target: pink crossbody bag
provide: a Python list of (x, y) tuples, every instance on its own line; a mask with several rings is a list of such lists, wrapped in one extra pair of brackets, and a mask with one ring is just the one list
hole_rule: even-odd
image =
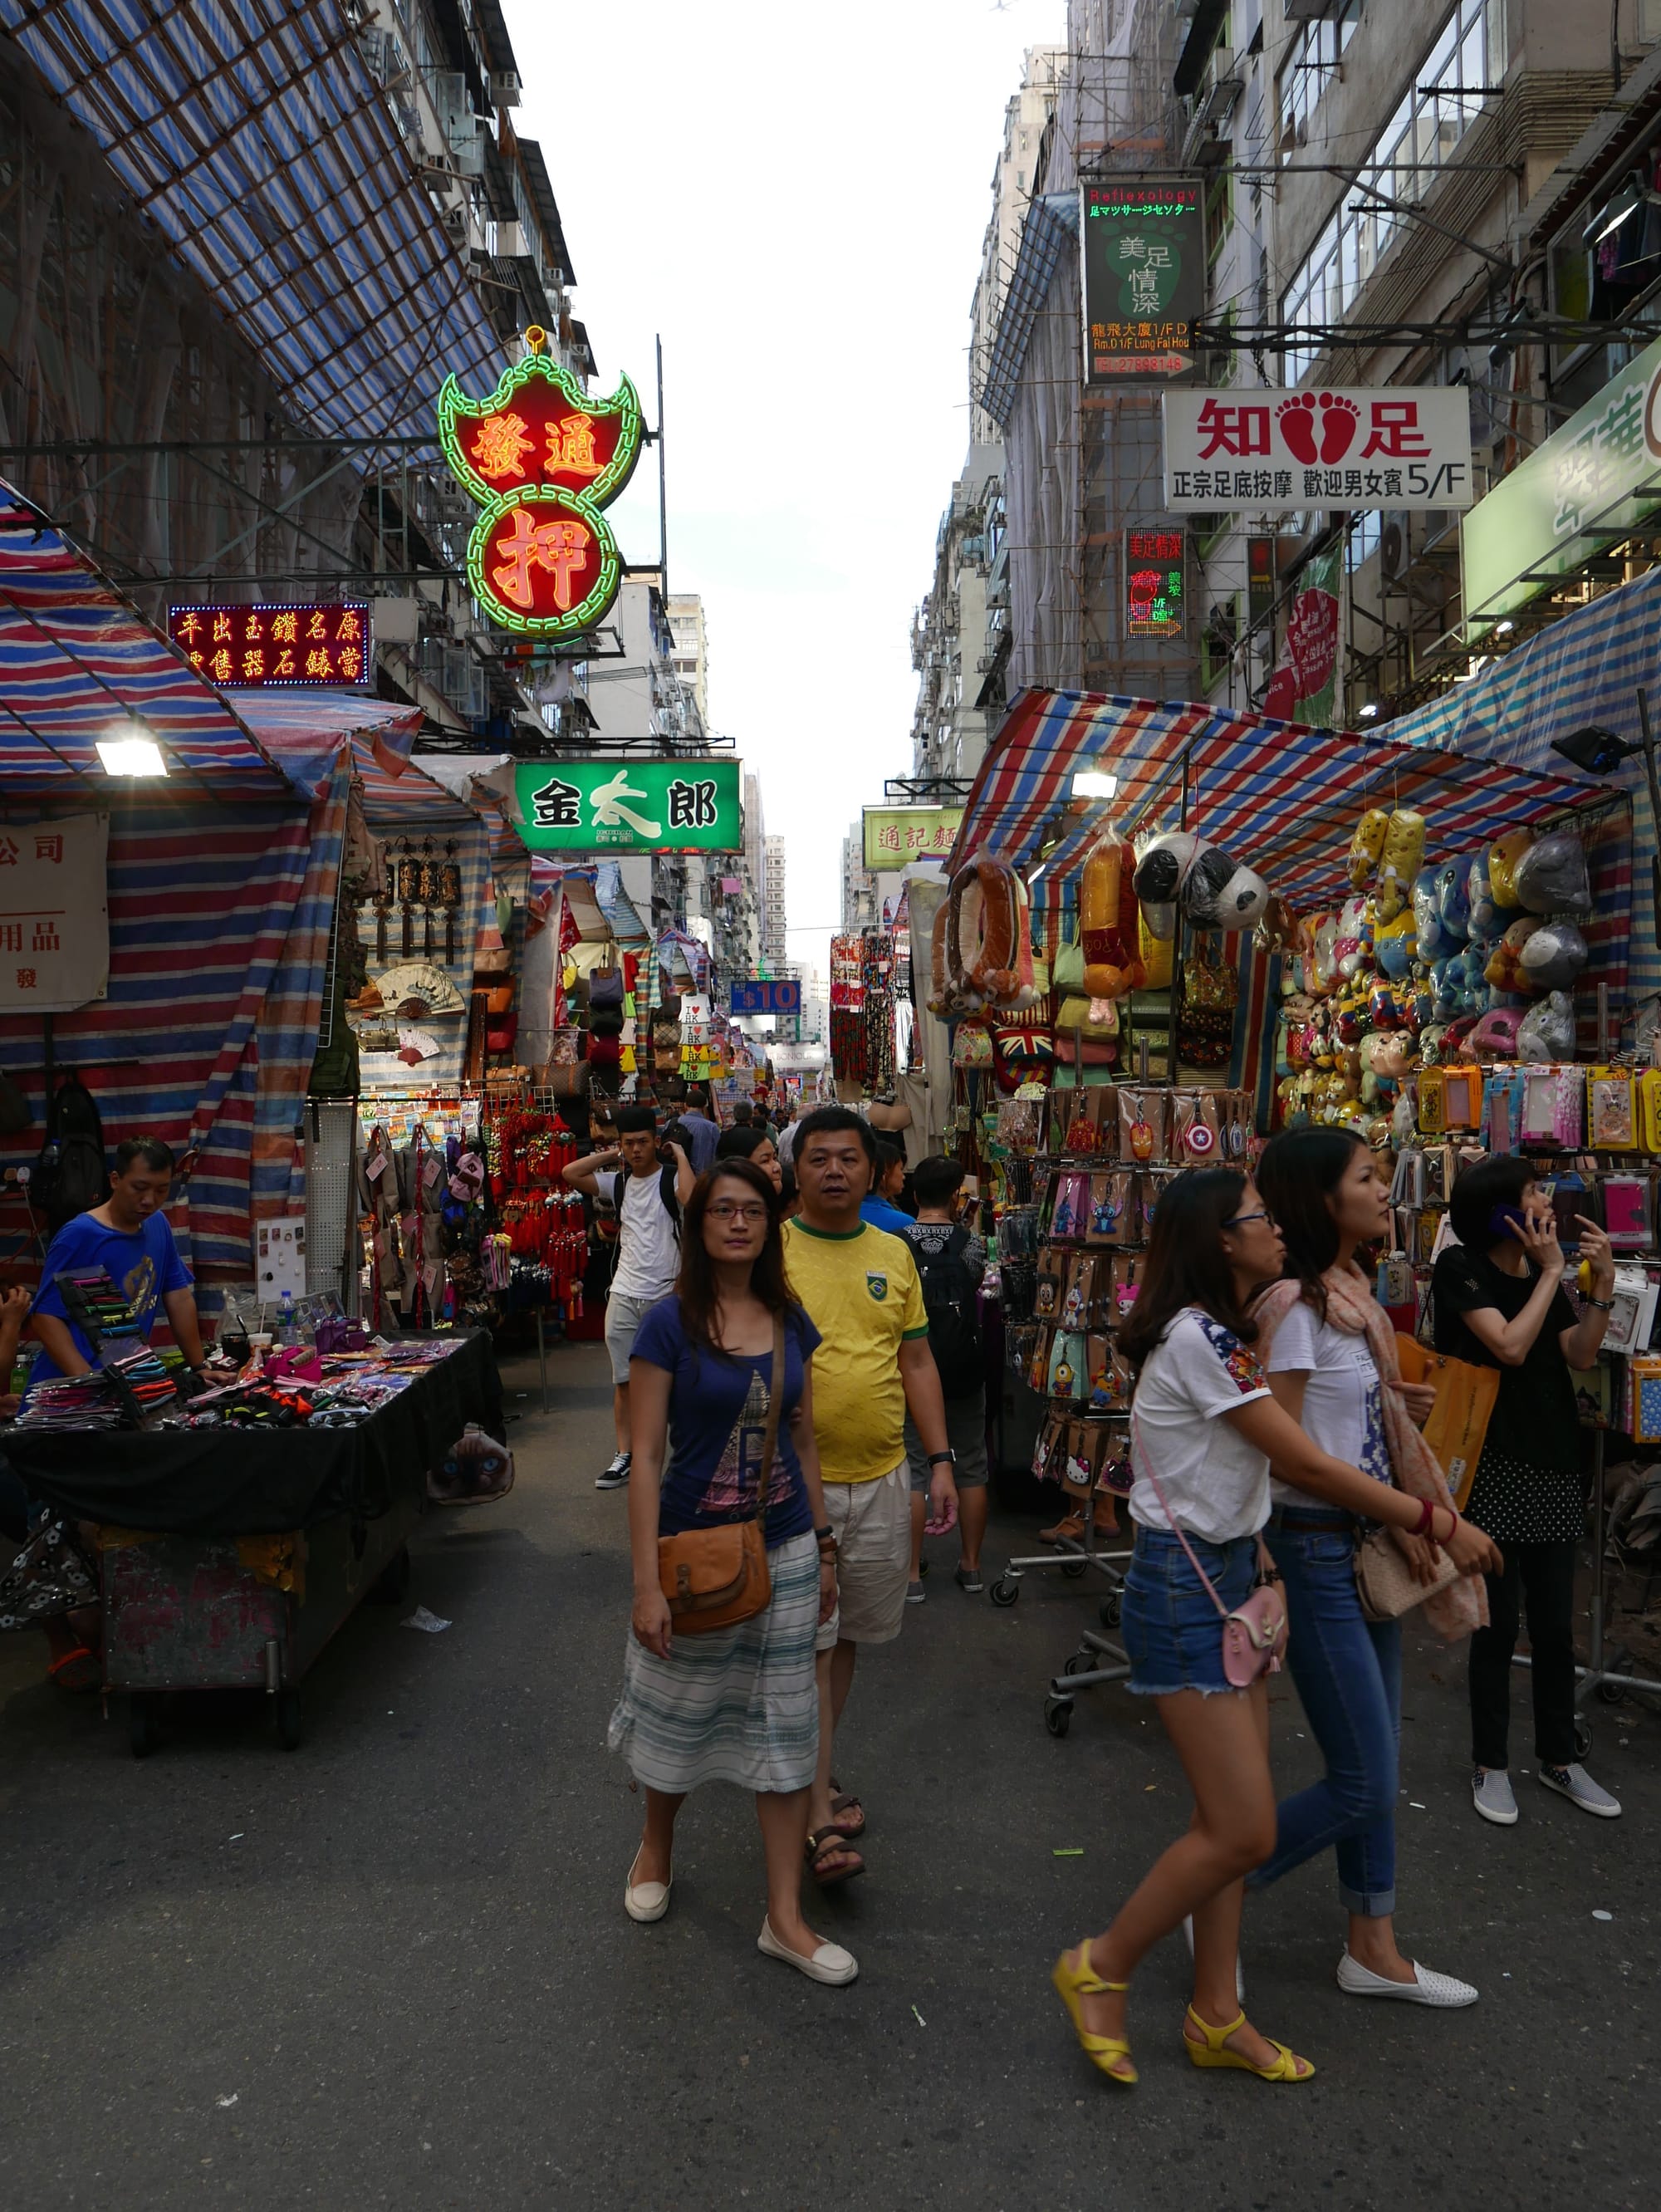
[[(1264, 1674), (1279, 1672), (1288, 1640), (1288, 1625), (1282, 1591), (1261, 1579), (1240, 1606), (1232, 1610), (1226, 1608), (1173, 1513), (1147, 1453), (1143, 1434), (1133, 1405), (1132, 1419), (1138, 1459), (1155, 1490), (1167, 1519), (1222, 1620), (1222, 1660), (1225, 1678), (1233, 1687), (1246, 1688)], [(1272, 1565), (1260, 1537), (1258, 1545), (1260, 1576), (1270, 1571)]]

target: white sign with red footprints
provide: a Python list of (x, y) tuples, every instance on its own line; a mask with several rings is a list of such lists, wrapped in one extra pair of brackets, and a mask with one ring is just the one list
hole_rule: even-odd
[(1463, 387), (1392, 387), (1331, 390), (1173, 389), (1163, 393), (1165, 506), (1172, 513), (1289, 511), (1312, 507), (1414, 510), (1466, 508), (1474, 501), (1468, 395)]

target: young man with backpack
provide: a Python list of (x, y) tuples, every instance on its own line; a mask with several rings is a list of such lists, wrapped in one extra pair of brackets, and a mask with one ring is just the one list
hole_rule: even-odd
[(618, 1219), (617, 1257), (608, 1300), (604, 1334), (613, 1372), (615, 1454), (595, 1481), (597, 1490), (615, 1490), (627, 1484), (630, 1467), (628, 1364), (635, 1334), (646, 1310), (673, 1289), (679, 1271), (681, 1212), (695, 1184), (694, 1170), (682, 1146), (670, 1140), (660, 1152), (654, 1110), (639, 1105), (619, 1108), (614, 1119), (619, 1141), (615, 1150), (587, 1156), (565, 1168), (562, 1178), (572, 1188), (614, 1206)]
[[(929, 1340), (944, 1397), (949, 1443), (955, 1458), (961, 1561), (955, 1577), (960, 1588), (971, 1594), (981, 1591), (980, 1550), (988, 1514), (984, 1362), (978, 1315), (978, 1294), (988, 1257), (982, 1240), (956, 1221), (957, 1201), (965, 1170), (945, 1156), (933, 1155), (920, 1160), (912, 1176), (919, 1212), (899, 1231), (913, 1250), (929, 1322)], [(921, 1550), (927, 1510), (930, 1468), (921, 1440), (908, 1417), (905, 1434), (911, 1489), (911, 1551), (907, 1603), (920, 1603), (926, 1596), (921, 1576)]]

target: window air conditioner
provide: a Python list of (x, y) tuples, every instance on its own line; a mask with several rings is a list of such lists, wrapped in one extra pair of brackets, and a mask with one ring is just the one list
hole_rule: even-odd
[(493, 71), (489, 78), (490, 95), (493, 105), (497, 107), (512, 107), (520, 104), (522, 94), (522, 81), (517, 70)]

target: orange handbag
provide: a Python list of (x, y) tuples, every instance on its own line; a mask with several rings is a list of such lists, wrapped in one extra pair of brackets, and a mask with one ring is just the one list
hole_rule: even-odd
[(1446, 1476), (1457, 1509), (1464, 1510), (1498, 1395), (1500, 1370), (1432, 1352), (1411, 1337), (1397, 1331), (1397, 1346), (1403, 1381), (1432, 1385), (1437, 1392), (1435, 1404), (1422, 1431)]
[(512, 1009), (516, 986), (511, 981), (491, 986), (486, 994), (487, 1014), (494, 1019), (499, 1018), (509, 1013)]
[(758, 1509), (755, 1519), (658, 1537), (659, 1585), (670, 1608), (672, 1630), (686, 1634), (706, 1632), (744, 1621), (767, 1609), (772, 1593), (765, 1539), (767, 1498), (777, 1444), (785, 1366), (783, 1318), (775, 1316), (769, 1405), (760, 1466)]

